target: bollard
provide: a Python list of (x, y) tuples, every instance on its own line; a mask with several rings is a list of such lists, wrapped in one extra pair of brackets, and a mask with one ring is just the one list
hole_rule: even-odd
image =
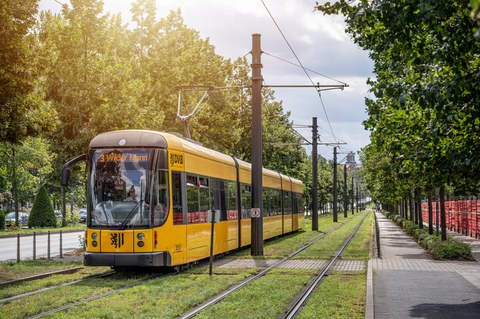
[(60, 244), (59, 242), (60, 246), (60, 258), (63, 258), (63, 254), (62, 241), (62, 231), (61, 229), (59, 234), (60, 238)]
[(50, 259), (50, 254), (51, 248), (50, 243), (51, 243), (50, 239), (51, 239), (50, 235), (50, 231), (48, 231), (47, 234), (47, 259)]
[(33, 260), (36, 260), (36, 232), (33, 232)]
[(21, 262), (20, 261), (20, 234), (17, 234), (17, 263)]

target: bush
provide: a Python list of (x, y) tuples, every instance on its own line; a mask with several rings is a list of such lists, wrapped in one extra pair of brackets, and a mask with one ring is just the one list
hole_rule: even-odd
[(436, 241), (431, 244), (431, 252), (434, 259), (445, 260), (443, 259), (453, 260), (451, 259), (462, 260), (474, 260), (473, 255), (472, 257), (471, 249), (469, 245), (465, 243), (461, 243), (453, 239), (449, 238), (448, 240), (444, 241)]
[(417, 229), (419, 229), (419, 226), (417, 225), (412, 221), (405, 221), (403, 224), (403, 228), (404, 228), (406, 233), (411, 236), (414, 236)]
[(30, 214), (28, 222), (28, 227), (57, 227), (57, 222), (52, 203), (45, 187), (43, 185), (39, 190), (39, 191), (34, 201)]
[(0, 230), (5, 230), (5, 214), (3, 210), (0, 210)]

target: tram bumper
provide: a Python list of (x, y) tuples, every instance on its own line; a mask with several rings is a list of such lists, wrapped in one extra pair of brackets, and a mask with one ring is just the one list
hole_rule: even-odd
[(169, 251), (165, 252), (145, 253), (95, 253), (85, 252), (84, 257), (84, 266), (114, 266), (125, 267), (129, 266), (144, 267), (159, 267), (164, 266), (168, 267), (171, 266), (171, 257)]

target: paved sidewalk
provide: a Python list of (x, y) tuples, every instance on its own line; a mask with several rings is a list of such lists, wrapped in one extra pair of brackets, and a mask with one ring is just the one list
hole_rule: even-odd
[(435, 261), (414, 241), (409, 237), (394, 223), (381, 214), (377, 213), (380, 231), (380, 243), (382, 258), (372, 258), (369, 262), (367, 290), (367, 307), (366, 318), (371, 319), (417, 318), (438, 319), (448, 318), (463, 319), (480, 319), (480, 262), (452, 261)]

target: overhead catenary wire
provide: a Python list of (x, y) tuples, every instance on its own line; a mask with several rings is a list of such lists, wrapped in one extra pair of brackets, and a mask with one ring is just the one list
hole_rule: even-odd
[[(304, 66), (301, 62), (292, 46), (290, 44), (280, 27), (271, 13), (267, 6), (263, 0), (260, 0), (280, 33), (287, 45), (290, 49), (295, 58), (312, 84), (313, 85), (315, 86), (315, 84)], [(326, 119), (327, 122), (329, 126), (331, 133), (336, 141), (337, 139), (335, 135), (325, 107), (321, 93), (321, 90), (317, 89), (317, 91)]]

